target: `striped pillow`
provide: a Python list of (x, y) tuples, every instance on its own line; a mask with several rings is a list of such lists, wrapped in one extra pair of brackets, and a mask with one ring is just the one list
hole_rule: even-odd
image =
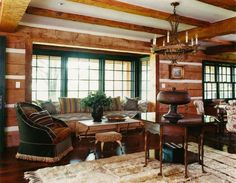
[(49, 111), (45, 110), (43, 111), (32, 113), (30, 114), (29, 117), (33, 122), (41, 126), (47, 126), (45, 127), (53, 126), (54, 123), (52, 118), (48, 112)]
[(60, 108), (62, 114), (69, 113), (71, 113), (82, 112), (80, 108), (81, 108), (80, 103), (80, 99), (78, 98), (66, 98), (62, 97), (64, 98), (59, 98)]

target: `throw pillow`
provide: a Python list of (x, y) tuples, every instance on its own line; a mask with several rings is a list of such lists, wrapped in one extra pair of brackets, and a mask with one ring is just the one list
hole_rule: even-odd
[(83, 112), (83, 110), (80, 105), (80, 99), (78, 98), (71, 98), (61, 97), (63, 98), (59, 98), (60, 108), (62, 114), (69, 113)]
[(111, 106), (108, 106), (104, 107), (104, 111), (121, 111), (122, 109), (121, 103), (120, 96), (112, 98), (112, 101)]
[(35, 112), (30, 114), (29, 117), (33, 122), (41, 126), (45, 126), (48, 127), (53, 125), (54, 123), (52, 118), (48, 112), (49, 111), (45, 110), (43, 111)]
[(126, 100), (124, 104), (124, 110), (137, 111), (138, 109), (138, 98), (130, 98), (126, 97)]
[(42, 109), (46, 110), (50, 113), (48, 114), (57, 114), (58, 113), (56, 109), (56, 106), (50, 101), (40, 101), (40, 105)]

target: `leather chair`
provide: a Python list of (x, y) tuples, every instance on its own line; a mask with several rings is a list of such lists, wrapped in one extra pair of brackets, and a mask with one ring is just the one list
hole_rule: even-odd
[(42, 123), (36, 123), (31, 117), (32, 113), (37, 116), (38, 113), (47, 112), (38, 106), (33, 104), (24, 102), (19, 102), (21, 103), (17, 103), (15, 107), (16, 111), (20, 137), (20, 143), (16, 157), (17, 159), (21, 159), (34, 161), (53, 162), (57, 162), (68, 153), (73, 150), (71, 136), (71, 131), (69, 127), (62, 121), (54, 118), (49, 115), (49, 112), (47, 117), (50, 118), (50, 124), (45, 121)]

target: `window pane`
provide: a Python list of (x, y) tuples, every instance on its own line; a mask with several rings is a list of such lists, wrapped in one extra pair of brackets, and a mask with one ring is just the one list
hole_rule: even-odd
[(99, 90), (99, 82), (97, 81), (90, 81), (89, 85), (90, 83), (90, 91), (95, 91)]
[(79, 79), (82, 80), (88, 80), (89, 78), (89, 70), (79, 70)]
[(78, 71), (80, 70), (76, 69), (72, 69), (68, 70), (68, 79), (78, 79), (79, 76)]
[(37, 58), (37, 66), (40, 67), (46, 67), (46, 69), (49, 65), (49, 56), (38, 55)]
[(115, 70), (122, 70), (122, 62), (120, 61), (116, 61), (114, 62), (115, 66)]
[(70, 57), (68, 59), (67, 66), (68, 70), (72, 69), (79, 68), (79, 63), (78, 58), (74, 58)]
[(98, 71), (99, 67), (99, 63), (97, 59), (90, 59), (90, 69), (97, 69)]
[(61, 57), (50, 56), (50, 67), (55, 67), (60, 68), (61, 66)]
[(48, 72), (48, 68), (37, 68), (37, 78), (43, 79), (47, 79), (49, 75)]
[(78, 92), (79, 88), (79, 84), (78, 80), (68, 80), (68, 88), (69, 92), (71, 90), (77, 90)]
[(113, 72), (114, 71), (105, 71), (105, 80), (113, 80), (114, 77)]
[(53, 79), (60, 79), (61, 77), (61, 69), (58, 69), (54, 68), (56, 69), (53, 68), (51, 69), (50, 70), (50, 78)]
[(105, 70), (113, 70), (114, 68), (113, 69), (114, 64), (113, 66), (113, 61), (109, 60), (106, 60), (105, 65)]

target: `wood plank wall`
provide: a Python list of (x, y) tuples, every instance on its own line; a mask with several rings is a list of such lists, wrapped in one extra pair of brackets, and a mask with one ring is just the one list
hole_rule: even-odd
[[(24, 26), (20, 26), (17, 32), (9, 34), (0, 32), (1, 35), (7, 35), (7, 45), (6, 76), (6, 127), (5, 129), (7, 142), (7, 146), (18, 146), (19, 142), (19, 136), (14, 107), (14, 103), (21, 101), (30, 101), (30, 95), (31, 91), (30, 87), (31, 73), (30, 74), (31, 62), (32, 46), (33, 42), (54, 44), (58, 45), (90, 47), (101, 49), (109, 49), (121, 51), (147, 53), (150, 51), (150, 43), (146, 42), (121, 39), (102, 36), (96, 36), (92, 35), (68, 32), (36, 28), (32, 28)], [(187, 57), (183, 63), (178, 63), (185, 65), (185, 78), (182, 80), (170, 80), (168, 66), (170, 62), (160, 55), (160, 63), (156, 64), (159, 66), (159, 77), (157, 74), (155, 78), (159, 79), (153, 87), (153, 91), (166, 90), (175, 87), (178, 89), (184, 89), (189, 91), (190, 95), (193, 99), (201, 99), (202, 95), (202, 85), (201, 81), (202, 77), (201, 68), (202, 70), (201, 62), (207, 57), (201, 52), (196, 55)], [(196, 113), (191, 101), (188, 107), (182, 106), (180, 108), (180, 112), (184, 111), (185, 112)], [(159, 108), (158, 110), (163, 112), (167, 111), (167, 106), (156, 104)], [(20, 82), (20, 88), (15, 88), (16, 82)], [(156, 94), (154, 94), (153, 101), (155, 104), (155, 98)], [(164, 84), (166, 88), (163, 88)]]
[[(178, 107), (178, 111), (182, 113), (190, 113), (195, 114), (196, 110), (193, 104), (193, 101), (198, 99), (202, 100), (202, 60), (206, 59), (206, 55), (204, 55), (200, 50), (197, 54), (193, 55), (188, 55), (182, 62), (178, 62), (179, 65), (184, 66), (184, 78), (182, 79), (169, 79), (169, 65), (171, 64), (169, 60), (165, 60), (167, 59), (163, 56), (160, 56), (160, 75), (159, 79), (160, 83), (159, 86), (159, 91), (170, 90), (174, 87), (178, 90), (184, 90), (188, 91), (191, 98), (191, 102), (187, 105), (181, 105)], [(168, 110), (168, 106), (163, 104), (160, 104), (160, 106), (158, 110), (161, 112), (167, 112)]]
[[(17, 146), (19, 143), (19, 138), (18, 127), (16, 119), (16, 114), (14, 108), (14, 104), (17, 102), (21, 101), (25, 101), (25, 90), (26, 86), (25, 79), (26, 74), (25, 65), (26, 65), (25, 58), (25, 36), (7, 35), (7, 39), (6, 60), (6, 126), (5, 130), (6, 134), (7, 146)], [(16, 88), (16, 82), (20, 82), (20, 88)]]

